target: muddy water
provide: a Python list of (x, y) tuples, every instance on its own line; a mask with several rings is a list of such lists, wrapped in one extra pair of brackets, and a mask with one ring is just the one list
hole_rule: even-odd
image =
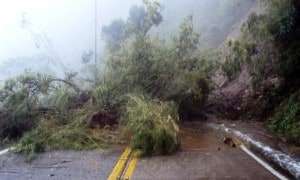
[(196, 125), (199, 127), (196, 129), (190, 125), (186, 124), (182, 126), (180, 134), (181, 138), (181, 150), (184, 151), (219, 151), (222, 146), (223, 148), (222, 140), (223, 140), (221, 135), (214, 132), (211, 129), (204, 126)]
[(204, 125), (206, 124), (186, 124), (182, 125), (180, 135), (181, 135), (182, 147), (180, 151), (173, 155), (169, 156), (162, 156), (140, 159), (138, 163), (137, 168), (134, 173), (133, 178), (139, 180), (157, 179), (162, 180), (205, 179), (225, 179), (240, 180), (238, 179), (272, 180), (276, 178), (238, 148), (234, 148), (223, 143), (223, 138), (222, 134), (218, 134)]

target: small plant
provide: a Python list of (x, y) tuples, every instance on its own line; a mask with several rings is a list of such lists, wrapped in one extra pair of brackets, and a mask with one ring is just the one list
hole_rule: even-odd
[(164, 154), (168, 154), (172, 153), (178, 149), (180, 143), (178, 138), (178, 134), (179, 130), (177, 123), (178, 123), (178, 118), (177, 111), (174, 104), (170, 103), (166, 103), (159, 101), (149, 100), (143, 96), (130, 96), (129, 101), (127, 105), (126, 112), (123, 119), (128, 129), (132, 135), (131, 142), (132, 147), (136, 149), (140, 149), (143, 155)]
[(281, 104), (277, 109), (275, 114), (271, 119), (269, 126), (270, 129), (274, 132), (284, 137), (289, 141), (293, 142), (297, 144), (300, 144), (300, 98), (300, 92), (296, 92), (298, 93), (293, 94), (289, 99)]

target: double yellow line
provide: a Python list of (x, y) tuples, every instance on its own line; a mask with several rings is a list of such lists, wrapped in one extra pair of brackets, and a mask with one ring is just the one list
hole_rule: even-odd
[(139, 153), (136, 151), (134, 151), (130, 148), (126, 148), (125, 150), (120, 157), (113, 170), (108, 178), (108, 180), (130, 180), (130, 179), (132, 176), (137, 164)]

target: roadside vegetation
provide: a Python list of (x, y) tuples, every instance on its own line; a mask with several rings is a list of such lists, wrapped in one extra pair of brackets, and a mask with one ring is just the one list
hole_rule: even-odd
[[(7, 80), (0, 89), (0, 143), (16, 142), (16, 152), (25, 154), (30, 158), (34, 157), (35, 153), (61, 149), (80, 150), (104, 148), (110, 145), (128, 143), (135, 149), (141, 150), (143, 155), (156, 155), (173, 153), (180, 147), (179, 128), (180, 121), (196, 116), (204, 117), (204, 108), (212, 91), (216, 87), (212, 79), (218, 70), (222, 70), (223, 74), (231, 81), (235, 80), (245, 67), (251, 75), (251, 87), (254, 92), (259, 92), (263, 88), (266, 81), (276, 78), (281, 80), (279, 85), (262, 93), (264, 102), (255, 108), (267, 109), (269, 113), (268, 127), (277, 134), (299, 144), (300, 133), (299, 120), (299, 97), (300, 47), (299, 43), (300, 15), (300, 6), (297, 0), (262, 0), (265, 11), (261, 14), (252, 14), (242, 28), (242, 33), (239, 39), (227, 42), (226, 50), (223, 54), (216, 50), (205, 50), (201, 48), (200, 35), (194, 28), (192, 16), (185, 17), (176, 35), (163, 39), (153, 35), (152, 30), (163, 22), (161, 5), (155, 1), (144, 0), (144, 5), (132, 7), (127, 20), (116, 20), (103, 28), (102, 35), (106, 43), (103, 59), (104, 65), (100, 67), (90, 62), (88, 53), (83, 60), (91, 74), (89, 79), (79, 79), (77, 72), (69, 72), (62, 78), (40, 73), (27, 72), (17, 77)], [(278, 108), (274, 102), (281, 104)]]
[(300, 95), (299, 91), (298, 91), (282, 102), (279, 107), (276, 108), (275, 113), (271, 118), (269, 126), (270, 129), (274, 132), (280, 136), (285, 138), (287, 142), (288, 141), (295, 144), (300, 145), (300, 125), (299, 121), (300, 115)]
[(225, 62), (222, 66), (223, 71), (227, 76), (229, 80), (233, 80), (239, 75), (243, 68), (248, 70), (251, 76), (252, 86), (253, 93), (260, 94), (260, 105), (256, 106), (257, 109), (263, 109), (265, 113), (270, 119), (268, 127), (274, 132), (287, 139), (297, 143), (300, 136), (299, 125), (299, 101), (298, 94), (300, 85), (299, 76), (300, 65), (299, 56), (300, 48), (299, 44), (300, 40), (299, 34), (300, 24), (300, 3), (296, 0), (264, 0), (260, 2), (264, 10), (259, 14), (252, 14), (242, 28), (242, 32), (241, 36), (238, 40), (229, 42), (225, 58)]
[(175, 152), (178, 148), (180, 144), (179, 137), (178, 138), (179, 129), (178, 125), (179, 119), (176, 105), (174, 103), (170, 103), (162, 102), (158, 100), (150, 100), (143, 96), (129, 96), (129, 100), (126, 109), (123, 121), (128, 129), (128, 130), (132, 135), (132, 139), (131, 143), (133, 148), (140, 149), (144, 155), (161, 154), (169, 154)]
[[(105, 68), (91, 68), (93, 78), (83, 81), (78, 80), (77, 73), (67, 73), (65, 77), (60, 79), (52, 76), (30, 72), (6, 81), (0, 92), (1, 111), (0, 130), (0, 135), (2, 142), (17, 140), (16, 152), (26, 154), (30, 159), (36, 153), (50, 150), (65, 149), (72, 149), (77, 150), (103, 148), (109, 145), (130, 142), (132, 147), (141, 150), (144, 155), (150, 155), (167, 154), (175, 152), (180, 146), (180, 140), (178, 136), (180, 117), (186, 117), (192, 114), (200, 114), (208, 96), (211, 85), (209, 80), (217, 66), (215, 52), (199, 51), (200, 35), (193, 29), (193, 16), (187, 17), (181, 25), (178, 34), (167, 39), (160, 39), (151, 35), (151, 29), (159, 25), (163, 20), (161, 13), (162, 9), (159, 3), (152, 1), (144, 1), (144, 5), (131, 7), (127, 21), (117, 20), (103, 28), (103, 37), (106, 41), (105, 62)], [(89, 63), (87, 57), (84, 63)]]

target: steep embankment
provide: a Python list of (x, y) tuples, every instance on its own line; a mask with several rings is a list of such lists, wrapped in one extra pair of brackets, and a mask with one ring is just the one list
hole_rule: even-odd
[[(268, 74), (259, 79), (259, 86), (253, 88), (253, 81), (254, 75), (249, 71), (259, 67), (254, 66), (249, 68), (247, 64), (240, 61), (240, 56), (234, 56), (238, 58), (240, 69), (236, 76), (231, 81), (226, 77), (220, 69), (213, 78), (216, 88), (210, 96), (207, 107), (210, 113), (216, 115), (220, 115), (221, 119), (218, 123), (231, 123), (235, 130), (230, 130), (221, 126), (225, 131), (233, 131), (236, 136), (253, 149), (259, 153), (262, 157), (278, 167), (280, 167), (297, 179), (300, 179), (299, 170), (299, 154), (300, 150), (298, 145), (294, 145), (295, 142), (289, 140), (289, 136), (298, 137), (299, 131), (294, 126), (296, 120), (297, 105), (296, 101), (297, 93), (293, 94), (289, 101), (284, 102), (285, 106), (283, 113), (278, 114), (279, 118), (274, 122), (280, 124), (278, 137), (266, 129), (266, 119), (272, 116), (272, 111), (274, 111), (274, 107), (279, 106), (281, 100), (279, 96), (288, 97), (293, 90), (286, 91), (281, 94), (276, 94), (283, 83), (283, 77), (280, 77), (279, 73)], [(243, 40), (242, 35), (246, 35), (241, 30), (242, 26), (248, 19), (252, 13), (260, 14), (264, 12), (257, 1), (254, 6), (237, 22), (228, 35), (227, 40), (219, 47), (223, 53), (223, 60), (225, 61), (228, 49), (227, 42), (230, 40)], [(275, 62), (276, 56), (269, 56), (272, 62), (263, 67), (268, 69)], [(263, 49), (255, 50), (254, 55), (258, 54), (269, 46), (262, 46)], [(260, 120), (264, 120), (263, 122), (253, 121), (244, 121), (247, 119)], [(290, 51), (287, 57), (293, 56), (296, 52)], [(224, 119), (237, 120), (242, 120), (233, 122), (224, 120)], [(210, 122), (213, 122), (213, 118), (209, 116)], [(265, 137), (268, 136), (267, 141), (266, 138), (260, 139), (260, 137)], [(293, 86), (294, 90), (300, 87)], [(250, 127), (254, 125), (255, 131)], [(293, 69), (289, 65), (288, 70)], [(298, 31), (290, 36), (293, 37)], [(291, 79), (284, 77), (291, 82)], [(254, 27), (258, 24), (250, 25)], [(289, 120), (291, 124), (287, 124)], [(260, 123), (259, 127), (256, 123)], [(272, 45), (275, 42), (271, 41)], [(285, 132), (286, 134), (279, 132)], [(287, 102), (289, 103), (287, 107)]]
[[(251, 86), (251, 76), (246, 66), (242, 64), (241, 71), (235, 79), (230, 81), (228, 78), (220, 68), (217, 72), (213, 78), (213, 81), (216, 87), (216, 88), (209, 97), (208, 106), (211, 111), (221, 113), (230, 119), (237, 119), (244, 111), (244, 103), (249, 96), (253, 94)], [(224, 42), (219, 46), (220, 51), (222, 52), (221, 63), (225, 62), (225, 57), (227, 53), (228, 49), (227, 45), (229, 41), (236, 40), (242, 35), (242, 28), (244, 23), (246, 23), (250, 15), (254, 13), (260, 14), (263, 11), (258, 0), (256, 0), (246, 13), (232, 26), (231, 31), (227, 35)]]

